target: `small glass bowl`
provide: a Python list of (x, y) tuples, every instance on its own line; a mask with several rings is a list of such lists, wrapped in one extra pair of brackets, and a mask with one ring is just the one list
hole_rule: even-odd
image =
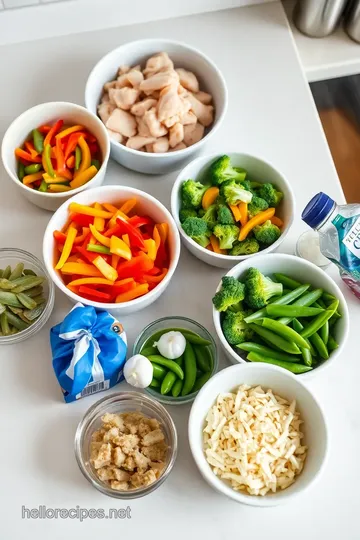
[[(206, 328), (205, 328), (197, 322), (188, 318), (179, 316), (170, 316), (159, 319), (145, 327), (136, 340), (133, 349), (133, 355), (139, 354), (145, 342), (153, 335), (159, 331), (163, 330), (180, 329), (189, 330), (196, 333), (203, 338), (211, 342), (210, 346), (213, 362), (213, 369), (211, 375), (212, 376), (218, 371), (218, 360), (217, 347), (213, 338)], [(191, 402), (194, 400), (199, 390), (191, 393), (185, 396), (174, 397), (170, 395), (162, 395), (158, 392), (150, 387), (144, 389), (145, 391), (160, 402), (169, 405), (180, 405)]]
[(12, 248), (0, 248), (0, 268), (3, 269), (9, 265), (13, 268), (15, 267), (17, 263), (24, 263), (25, 268), (31, 269), (38, 275), (44, 276), (46, 280), (43, 284), (44, 296), (47, 297), (47, 303), (42, 313), (38, 319), (26, 329), (18, 332), (9, 336), (0, 336), (0, 345), (13, 344), (20, 342), (36, 334), (45, 324), (48, 320), (53, 309), (55, 297), (55, 287), (42, 262), (36, 257), (30, 253), (20, 249)]
[[(313, 230), (308, 230), (301, 234), (297, 241), (295, 248), (295, 255), (308, 261), (314, 264), (320, 268), (324, 270), (330, 266), (331, 261), (321, 254), (320, 248), (318, 245), (318, 242), (319, 237), (317, 232)], [(306, 243), (311, 241), (317, 244), (315, 250), (318, 246), (318, 260), (307, 257), (303, 254), (302, 246)]]
[[(80, 469), (85, 478), (97, 489), (104, 494), (116, 498), (125, 500), (138, 498), (147, 495), (155, 490), (166, 480), (170, 473), (176, 460), (178, 443), (177, 442), (177, 432), (175, 426), (171, 417), (164, 407), (149, 397), (139, 392), (119, 392), (111, 395), (100, 400), (88, 409), (78, 426), (75, 437), (75, 456)], [(150, 418), (156, 418), (160, 423), (165, 435), (166, 441), (169, 447), (166, 462), (166, 466), (162, 474), (158, 480), (148, 486), (142, 488), (120, 492), (112, 489), (97, 477), (93, 468), (90, 463), (90, 446), (92, 433), (101, 427), (101, 417), (106, 413), (110, 413), (117, 414), (136, 411), (141, 413)]]

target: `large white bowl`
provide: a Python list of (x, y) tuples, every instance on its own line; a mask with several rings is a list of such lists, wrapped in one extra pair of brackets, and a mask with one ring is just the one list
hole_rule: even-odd
[[(218, 254), (211, 251), (201, 246), (185, 234), (179, 219), (179, 213), (181, 205), (181, 186), (185, 180), (190, 179), (206, 182), (206, 174), (211, 164), (223, 154), (210, 155), (212, 156), (199, 157), (187, 165), (179, 174), (173, 186), (171, 197), (171, 209), (173, 216), (181, 235), (184, 244), (191, 253), (204, 262), (213, 266), (224, 268), (231, 268), (240, 261), (258, 256), (258, 254), (242, 256), (234, 256)], [(258, 253), (264, 254), (269, 253), (278, 248), (288, 234), (295, 214), (295, 196), (289, 183), (283, 175), (269, 163), (257, 157), (248, 154), (232, 152), (226, 154), (230, 157), (232, 165), (245, 168), (248, 172), (250, 177), (255, 180), (262, 183), (269, 182), (273, 183), (284, 193), (284, 197), (277, 210), (276, 214), (283, 220), (284, 224), (281, 235), (278, 240), (268, 247)]]
[(226, 112), (228, 99), (226, 85), (222, 74), (213, 62), (200, 51), (186, 44), (170, 40), (158, 39), (145, 39), (124, 44), (110, 52), (99, 61), (92, 70), (86, 83), (85, 98), (86, 107), (93, 113), (97, 115), (97, 109), (102, 93), (104, 84), (116, 78), (117, 71), (120, 65), (135, 65), (140, 63), (144, 66), (146, 60), (154, 54), (164, 51), (169, 54), (176, 67), (183, 67), (195, 73), (199, 80), (201, 89), (212, 94), (215, 108), (215, 119), (202, 140), (186, 149), (165, 153), (147, 153), (131, 149), (111, 139), (111, 156), (123, 166), (143, 173), (154, 174), (163, 174), (180, 168), (199, 152), (219, 128)]
[[(116, 316), (129, 314), (142, 310), (157, 300), (167, 287), (174, 273), (178, 263), (180, 252), (180, 238), (175, 224), (169, 212), (157, 199), (142, 191), (130, 187), (114, 186), (102, 186), (81, 193), (70, 199), (58, 209), (50, 220), (45, 232), (43, 243), (43, 257), (47, 271), (55, 284), (61, 291), (65, 293), (72, 302), (82, 302), (83, 304), (106, 310)], [(155, 288), (145, 295), (130, 301), (122, 303), (103, 303), (91, 301), (81, 297), (69, 290), (64, 283), (59, 273), (54, 269), (55, 243), (53, 236), (54, 230), (62, 230), (68, 219), (69, 214), (68, 209), (69, 204), (73, 202), (80, 204), (88, 205), (97, 202), (115, 204), (130, 198), (136, 198), (138, 202), (137, 207), (143, 215), (148, 215), (157, 222), (166, 222), (169, 226), (169, 235), (170, 263), (168, 272), (164, 278)]]
[[(318, 402), (310, 390), (302, 384), (296, 376), (278, 367), (265, 364), (249, 364), (232, 366), (221, 371), (212, 377), (200, 391), (193, 404), (190, 414), (188, 428), (189, 442), (192, 454), (202, 476), (215, 490), (240, 503), (259, 507), (274, 506), (286, 503), (306, 490), (317, 480), (324, 468), (328, 450), (328, 435), (326, 421), (324, 414)], [(233, 390), (241, 384), (247, 384), (251, 386), (260, 385), (266, 390), (271, 389), (280, 396), (285, 398), (289, 401), (296, 400), (296, 405), (304, 422), (302, 429), (305, 435), (304, 442), (308, 447), (308, 452), (303, 471), (287, 489), (262, 496), (253, 496), (233, 490), (232, 487), (216, 476), (207, 462), (203, 451), (203, 431), (207, 414), (215, 402), (218, 394)]]
[[(304, 283), (309, 283), (315, 288), (320, 288), (336, 297), (339, 301), (339, 310), (343, 317), (338, 320), (334, 329), (335, 333), (335, 338), (339, 345), (337, 349), (331, 352), (329, 359), (325, 360), (311, 371), (296, 376), (303, 379), (311, 377), (315, 374), (318, 374), (331, 365), (341, 354), (349, 333), (349, 314), (346, 301), (340, 289), (330, 276), (312, 263), (292, 255), (277, 253), (265, 255), (259, 255), (253, 258), (243, 261), (230, 270), (226, 275), (241, 279), (244, 278), (247, 269), (251, 267), (256, 267), (265, 275), (272, 275), (274, 272), (287, 274), (294, 279)], [(232, 363), (248, 363), (246, 359), (247, 353), (238, 348), (238, 354), (225, 339), (221, 326), (220, 313), (213, 308), (213, 318), (216, 331), (225, 354)], [(217, 291), (222, 286), (220, 282)]]
[[(91, 113), (85, 108), (75, 104), (66, 102), (49, 102), (40, 104), (27, 110), (14, 120), (7, 130), (2, 141), (1, 155), (5, 170), (19, 191), (31, 202), (41, 208), (52, 211), (58, 209), (64, 202), (78, 193), (90, 188), (99, 186), (103, 183), (110, 152), (110, 143), (106, 128), (97, 116)], [(97, 138), (102, 156), (102, 164), (96, 175), (83, 186), (65, 193), (44, 193), (31, 188), (25, 185), (19, 180), (17, 172), (17, 160), (14, 153), (15, 147), (21, 147), (26, 139), (33, 129), (43, 124), (52, 124), (59, 119), (63, 119), (65, 124), (79, 124), (84, 126)]]

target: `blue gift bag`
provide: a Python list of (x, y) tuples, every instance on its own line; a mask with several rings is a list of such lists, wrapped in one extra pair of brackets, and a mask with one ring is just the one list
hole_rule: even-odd
[(112, 387), (123, 379), (123, 367), (126, 361), (127, 345), (126, 335), (121, 324), (109, 313), (78, 303), (68, 314), (62, 322), (51, 329), (50, 334), (50, 340), (53, 358), (53, 366), (55, 374), (62, 389), (65, 401), (69, 403), (86, 396)]

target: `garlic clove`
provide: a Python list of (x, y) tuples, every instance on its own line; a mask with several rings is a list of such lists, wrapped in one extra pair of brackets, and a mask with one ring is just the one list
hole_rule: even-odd
[(171, 331), (162, 335), (156, 345), (160, 354), (164, 357), (172, 360), (180, 357), (184, 353), (186, 345), (186, 340), (182, 333), (178, 331)]
[(126, 382), (132, 386), (139, 388), (145, 388), (149, 386), (152, 380), (153, 376), (153, 367), (150, 361), (144, 356), (140, 354), (136, 354), (128, 359), (125, 364), (123, 372)]

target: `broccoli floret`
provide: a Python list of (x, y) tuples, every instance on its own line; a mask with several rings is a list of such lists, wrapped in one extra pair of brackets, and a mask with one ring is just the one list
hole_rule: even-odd
[(281, 233), (280, 229), (276, 225), (272, 224), (270, 220), (268, 220), (261, 225), (255, 226), (253, 230), (256, 240), (263, 244), (268, 245), (272, 244), (280, 237)]
[(251, 181), (249, 180), (245, 180), (241, 182), (241, 186), (247, 191), (249, 191), (253, 193), (254, 195), (253, 189), (251, 185)]
[(186, 208), (193, 208), (197, 209), (201, 206), (202, 198), (205, 192), (208, 188), (210, 187), (199, 182), (190, 179), (185, 181), (182, 185), (181, 191), (183, 207)]
[(258, 190), (259, 197), (260, 197), (266, 200), (270, 207), (277, 207), (281, 201), (283, 197), (283, 193), (279, 191), (277, 191), (274, 185), (270, 183), (265, 183), (261, 185), (261, 186)]
[(251, 341), (253, 336), (253, 331), (247, 324), (244, 319), (244, 318), (250, 314), (248, 311), (241, 311), (235, 312), (231, 311), (227, 311), (222, 322), (222, 329), (225, 337), (229, 344), (233, 345), (237, 345), (246, 341)]
[(235, 224), (235, 220), (234, 220), (232, 212), (226, 204), (219, 204), (217, 207), (217, 222), (222, 225), (230, 225)]
[(209, 206), (207, 210), (205, 212), (202, 218), (207, 224), (210, 230), (211, 229), (212, 230), (217, 223), (217, 214), (218, 210), (216, 204), (214, 204)]
[(254, 195), (251, 202), (248, 206), (248, 214), (250, 219), (256, 215), (260, 212), (266, 210), (269, 206), (266, 200)]
[(220, 290), (216, 293), (212, 300), (214, 306), (217, 311), (221, 312), (225, 311), (232, 306), (238, 305), (244, 299), (245, 295), (245, 286), (235, 278), (230, 276), (224, 276), (222, 279), (222, 286)]
[(202, 208), (201, 207), (198, 211), (197, 216), (201, 218), (205, 215), (205, 210)]
[(208, 227), (207, 223), (203, 219), (196, 217), (189, 217), (182, 223), (182, 227), (185, 233), (196, 242), (203, 247), (205, 247), (209, 244), (210, 240), (209, 239), (211, 232)]
[(213, 185), (219, 185), (226, 181), (230, 180), (241, 181), (245, 179), (246, 173), (247, 172), (243, 172), (243, 169), (240, 170), (231, 166), (230, 158), (226, 155), (224, 155), (219, 158), (211, 165), (209, 173), (211, 180)]
[(252, 192), (246, 190), (239, 184), (232, 180), (233, 181), (228, 181), (221, 184), (220, 191), (221, 196), (223, 196), (228, 204), (236, 205), (240, 202), (250, 203), (253, 197)]
[(270, 298), (276, 295), (281, 295), (283, 291), (283, 285), (280, 283), (275, 283), (269, 278), (265, 276), (256, 268), (249, 268), (245, 278), (245, 301), (251, 308), (260, 309), (265, 306)]
[(231, 249), (234, 243), (238, 239), (239, 233), (239, 228), (235, 225), (224, 225), (218, 224), (213, 228), (213, 233), (219, 240), (219, 245), (220, 249)]
[(179, 213), (179, 218), (181, 223), (182, 223), (189, 217), (197, 217), (197, 213), (195, 209), (186, 208), (182, 208)]
[(235, 243), (229, 254), (235, 256), (250, 255), (259, 251), (259, 245), (258, 241), (254, 238), (246, 238), (245, 240), (238, 242)]

